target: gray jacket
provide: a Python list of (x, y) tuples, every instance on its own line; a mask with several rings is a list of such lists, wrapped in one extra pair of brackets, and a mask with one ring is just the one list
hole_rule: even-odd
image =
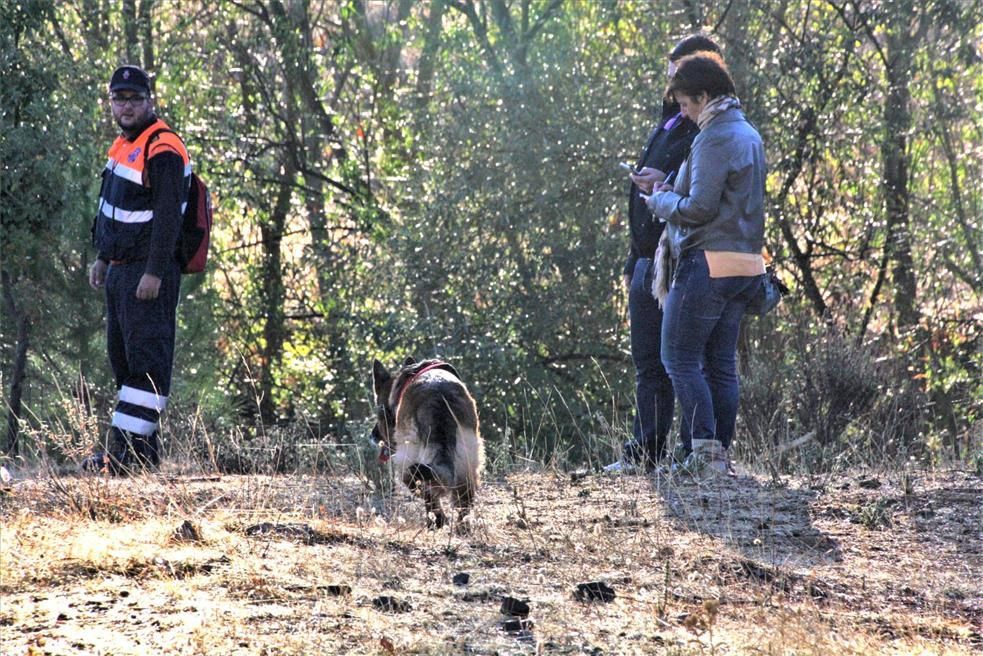
[(655, 215), (667, 221), (670, 229), (671, 250), (674, 260), (690, 249), (755, 253), (762, 251), (764, 236), (764, 196), (766, 169), (763, 145), (759, 134), (738, 108), (731, 108), (713, 119), (694, 140), (689, 157), (680, 169), (672, 191), (654, 193), (649, 200), (649, 206)]

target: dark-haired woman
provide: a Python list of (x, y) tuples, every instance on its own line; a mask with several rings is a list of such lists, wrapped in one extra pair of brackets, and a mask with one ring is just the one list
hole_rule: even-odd
[(668, 89), (686, 116), (701, 128), (673, 186), (660, 185), (647, 202), (655, 215), (668, 221), (668, 243), (675, 271), (663, 308), (661, 356), (681, 406), (683, 430), (692, 436), (693, 459), (714, 471), (726, 474), (730, 470), (728, 450), (734, 434), (739, 396), (736, 355), (739, 326), (748, 302), (759, 291), (765, 269), (763, 259), (765, 160), (761, 137), (741, 111), (732, 79), (722, 59), (706, 52), (681, 58)]

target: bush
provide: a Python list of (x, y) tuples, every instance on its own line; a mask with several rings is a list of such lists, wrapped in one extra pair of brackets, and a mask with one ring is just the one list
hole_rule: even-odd
[[(859, 345), (833, 328), (814, 326), (805, 321), (789, 327), (787, 338), (775, 333), (769, 336), (770, 341), (746, 358), (741, 383), (740, 438), (736, 444), (739, 458), (749, 463), (764, 457), (786, 472), (797, 465), (808, 471), (823, 471), (858, 464), (874, 464), (921, 455), (925, 452), (925, 436), (930, 427), (926, 395), (907, 372), (907, 365), (896, 358), (889, 348), (873, 344)], [(794, 449), (779, 450), (807, 435), (812, 436)]]

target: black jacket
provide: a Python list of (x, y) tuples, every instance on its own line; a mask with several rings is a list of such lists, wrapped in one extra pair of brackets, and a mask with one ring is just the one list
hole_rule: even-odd
[(146, 272), (161, 277), (168, 264), (174, 261), (182, 220), (183, 209), (188, 198), (191, 171), (190, 160), (182, 142), (162, 120), (152, 116), (148, 123), (132, 141), (121, 135), (110, 148), (108, 162), (102, 173), (99, 210), (93, 225), (93, 241), (98, 250), (98, 257), (105, 261), (146, 261)]
[[(662, 119), (651, 133), (636, 164), (636, 169), (644, 166), (658, 169), (668, 174), (677, 171), (689, 153), (691, 145), (699, 130), (693, 122), (680, 115), (678, 105), (668, 103), (663, 106)], [(631, 276), (638, 258), (652, 258), (665, 225), (652, 216), (643, 199), (639, 197), (640, 189), (632, 182), (629, 189), (629, 201), (628, 210), (630, 233), (630, 247), (623, 273)], [(677, 117), (667, 130), (665, 125), (675, 117)]]

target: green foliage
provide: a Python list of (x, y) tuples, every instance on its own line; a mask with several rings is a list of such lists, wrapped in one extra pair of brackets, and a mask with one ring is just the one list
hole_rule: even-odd
[[(978, 452), (983, 399), (979, 337), (981, 167), (978, 107), (983, 100), (978, 47), (983, 23), (977, 3), (932, 2), (911, 8), (919, 17), (904, 41), (902, 8), (862, 2), (848, 9), (798, 2), (713, 3), (678, 11), (644, 2), (387, 2), (193, 3), (180, 11), (156, 2), (152, 30), (125, 44), (126, 15), (111, 3), (0, 2), (0, 204), (2, 264), (16, 308), (32, 318), (26, 402), (37, 418), (62, 412), (56, 399), (82, 373), (94, 416), (105, 417), (113, 398), (102, 343), (99, 294), (87, 289), (88, 233), (102, 158), (115, 130), (99, 100), (110, 70), (130, 52), (153, 56), (158, 110), (187, 140), (195, 167), (210, 182), (218, 211), (210, 273), (184, 280), (171, 421), (177, 438), (194, 445), (203, 465), (239, 470), (354, 466), (357, 447), (327, 448), (367, 442), (372, 358), (394, 364), (407, 355), (447, 358), (459, 368), (478, 400), (492, 465), (506, 467), (527, 461), (599, 464), (627, 434), (634, 396), (621, 269), (627, 246), (625, 180), (614, 164), (639, 151), (661, 102), (665, 52), (694, 24), (716, 25), (747, 111), (765, 137), (770, 167), (767, 248), (796, 293), (776, 315), (748, 322), (741, 354), (744, 382), (738, 447), (745, 458), (772, 458), (775, 448), (814, 431), (811, 442), (774, 457), (784, 467), (834, 468), (866, 460), (919, 457), (931, 462)], [(904, 138), (911, 266), (901, 267), (884, 184), (886, 158)], [(892, 135), (885, 113), (893, 79), (906, 80), (912, 127)], [(11, 313), (0, 324), (0, 364), (7, 387), (19, 341)], [(915, 282), (917, 325), (907, 323), (897, 291), (905, 275)]]
[[(93, 111), (80, 108), (97, 106), (87, 88), (68, 85), (75, 65), (58, 48), (52, 48), (46, 34), (57, 11), (53, 2), (4, 3), (0, 7), (0, 186), (0, 264), (3, 274), (3, 319), (0, 323), (0, 377), (13, 386), (3, 393), (5, 414), (9, 413), (7, 394), (19, 379), (25, 381), (19, 389), (22, 403), (51, 407), (56, 403), (50, 392), (57, 386), (80, 393), (79, 376), (86, 374), (97, 356), (92, 347), (99, 327), (98, 294), (86, 291), (86, 249), (94, 206), (94, 188), (99, 178), (90, 166), (95, 154), (91, 138)], [(15, 361), (17, 352), (27, 354), (23, 366)]]
[[(45, 133), (55, 127), (51, 110), (52, 96), (56, 90), (55, 79), (44, 74), (45, 62), (33, 61), (26, 56), (26, 41), (37, 31), (51, 9), (50, 3), (35, 3), (24, 6), (21, 11), (13, 11), (5, 6), (0, 16), (3, 27), (0, 36), (0, 68), (3, 72), (0, 86), (1, 130), (0, 159), (3, 163), (2, 186), (0, 190), (0, 229), (3, 233), (2, 256), (5, 268), (17, 279), (22, 268), (37, 260), (58, 227), (49, 219), (63, 212), (63, 199), (60, 190), (64, 185), (65, 170), (58, 159), (44, 156), (44, 151), (38, 148), (52, 138)], [(55, 131), (53, 137), (58, 139), (64, 136)]]
[[(464, 47), (471, 34), (463, 26), (448, 33), (442, 79), (427, 107), (420, 140), (431, 145), (421, 156), (401, 197), (403, 210), (395, 226), (395, 268), (387, 268), (391, 291), (386, 304), (410, 321), (380, 345), (395, 356), (402, 352), (442, 356), (459, 363), (481, 397), (484, 424), (496, 439), (529, 439), (526, 415), (548, 411), (529, 397), (565, 402), (559, 433), (549, 437), (542, 455), (548, 458), (569, 444), (575, 459), (583, 456), (581, 430), (593, 424), (592, 409), (613, 392), (623, 409), (625, 389), (611, 391), (609, 377), (618, 378), (628, 365), (620, 321), (619, 282), (625, 234), (613, 230), (622, 196), (614, 163), (625, 156), (625, 138), (640, 138), (633, 126), (612, 109), (624, 104), (624, 90), (632, 78), (611, 49), (588, 61), (578, 55), (587, 35), (577, 32), (574, 11), (549, 25), (520, 66), (509, 60), (512, 51), (495, 49), (505, 66), (497, 70), (474, 48)], [(601, 108), (597, 121), (572, 120), (587, 107)]]

